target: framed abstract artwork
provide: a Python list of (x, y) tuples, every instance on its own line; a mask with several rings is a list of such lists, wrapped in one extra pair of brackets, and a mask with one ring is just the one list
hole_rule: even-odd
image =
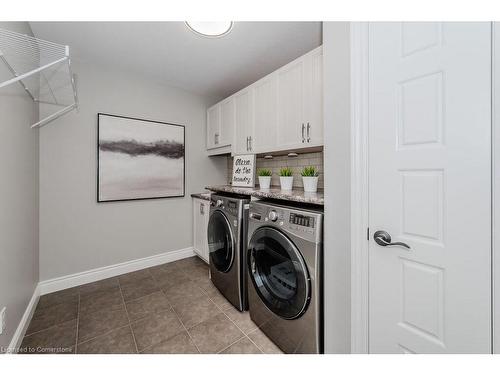
[(98, 113), (97, 202), (103, 202), (180, 197), (185, 196), (185, 127), (180, 125), (114, 115)]

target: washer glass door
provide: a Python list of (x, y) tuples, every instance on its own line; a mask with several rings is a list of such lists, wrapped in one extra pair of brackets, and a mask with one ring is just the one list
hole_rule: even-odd
[(217, 210), (210, 215), (208, 226), (208, 231), (209, 260), (219, 272), (228, 272), (231, 268), (234, 258), (233, 238), (229, 222), (224, 214), (221, 211)]
[(285, 234), (276, 229), (269, 227), (261, 227), (253, 233), (249, 246), (249, 274), (256, 291), (262, 300), (270, 310), (279, 316), (286, 319), (294, 319), (305, 313), (310, 297), (310, 282), (307, 268), (301, 255), (297, 248)]

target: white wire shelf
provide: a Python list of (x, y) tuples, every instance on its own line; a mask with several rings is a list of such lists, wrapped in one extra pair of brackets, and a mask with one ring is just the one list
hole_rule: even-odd
[(32, 128), (43, 126), (70, 111), (78, 108), (78, 99), (76, 87), (76, 80), (71, 69), (71, 63), (68, 46), (62, 45), (0, 28), (0, 58), (11, 73), (13, 78), (0, 82), (0, 89), (9, 85), (16, 83), (20, 84), (29, 96), (36, 102), (54, 106), (54, 112), (31, 126)]

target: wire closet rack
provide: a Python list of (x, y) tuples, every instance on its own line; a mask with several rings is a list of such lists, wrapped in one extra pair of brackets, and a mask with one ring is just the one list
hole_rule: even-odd
[(78, 99), (76, 87), (76, 79), (71, 70), (71, 63), (68, 46), (62, 45), (0, 28), (0, 59), (11, 73), (13, 77), (4, 81), (0, 81), (0, 89), (15, 83), (19, 83), (33, 101), (43, 104), (47, 104), (47, 110), (51, 113), (31, 126), (33, 128), (44, 126), (50, 122), (78, 107)]

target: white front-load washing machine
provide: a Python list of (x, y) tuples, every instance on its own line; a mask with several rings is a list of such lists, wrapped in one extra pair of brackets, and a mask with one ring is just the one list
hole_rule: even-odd
[(250, 202), (248, 237), (248, 287), (249, 309), (251, 318), (268, 337), (286, 353), (323, 353), (323, 299), (322, 294), (323, 242), (322, 238), (323, 214), (322, 209), (292, 207), (265, 201)]

